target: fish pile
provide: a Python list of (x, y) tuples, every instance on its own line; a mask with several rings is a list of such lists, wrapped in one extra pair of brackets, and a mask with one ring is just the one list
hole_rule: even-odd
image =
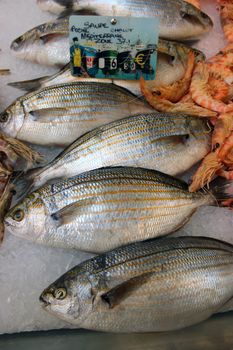
[[(109, 79), (94, 79), (83, 69), (83, 77), (72, 77), (68, 64), (52, 76), (9, 84), (26, 92), (0, 114), (0, 130), (5, 133), (4, 140), (11, 140), (10, 145), (21, 145), (19, 154), (13, 146), (13, 152), (21, 155), (27, 153), (22, 141), (46, 147), (60, 146), (65, 149), (48, 163), (19, 174), (11, 175), (14, 181), (7, 180), (5, 187), (15, 185), (15, 206), (4, 208), (4, 226), (10, 233), (38, 244), (54, 247), (82, 250), (99, 254), (69, 270), (41, 293), (40, 302), (46, 311), (78, 327), (111, 332), (142, 332), (175, 330), (201, 322), (216, 313), (231, 310), (233, 295), (233, 246), (213, 239), (180, 237), (176, 238), (163, 237), (183, 226), (198, 208), (205, 205), (229, 204), (233, 199), (233, 183), (230, 176), (216, 178), (207, 189), (195, 184), (195, 175), (191, 186), (173, 176), (182, 174), (204, 158), (197, 175), (211, 154), (220, 154), (223, 166), (231, 167), (232, 110), (232, 76), (231, 67), (233, 50), (231, 45), (206, 63), (203, 53), (175, 40), (195, 39), (211, 30), (213, 24), (208, 15), (201, 11), (199, 1), (168, 0), (90, 1), (36, 0), (41, 9), (61, 16), (56, 20), (37, 26), (12, 42), (11, 48), (17, 57), (43, 64), (61, 66), (69, 62), (68, 22), (70, 14), (109, 15), (114, 8), (114, 16), (159, 17), (160, 25), (156, 79), (151, 81), (133, 81)], [(38, 155), (30, 152), (30, 166), (41, 160)], [(203, 185), (213, 179), (205, 168)], [(222, 7), (224, 26), (230, 24)], [(7, 153), (3, 165), (14, 157)], [(2, 190), (2, 204), (6, 195)], [(226, 169), (221, 166), (221, 175)]]

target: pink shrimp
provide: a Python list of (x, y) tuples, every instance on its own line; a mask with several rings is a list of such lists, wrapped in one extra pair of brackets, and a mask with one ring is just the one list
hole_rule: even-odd
[(229, 94), (229, 86), (222, 80), (212, 77), (210, 77), (208, 81), (210, 88), (211, 95), (214, 99), (223, 101), (224, 100), (228, 98)]
[(150, 105), (158, 111), (163, 112), (179, 113), (183, 113), (195, 116), (202, 117), (216, 117), (217, 114), (214, 112), (201, 107), (196, 105), (192, 102), (184, 102), (172, 103), (172, 102), (152, 94), (152, 93), (148, 88), (143, 77), (141, 77), (140, 80), (140, 85), (142, 94), (143, 94)]
[(222, 25), (225, 36), (226, 37), (228, 41), (233, 42), (233, 5), (232, 0), (218, 0), (218, 2), (220, 5), (220, 13)]
[(224, 159), (225, 159), (227, 155), (233, 147), (233, 132), (231, 132), (229, 136), (226, 139), (223, 145), (220, 150), (218, 155), (220, 160), (222, 160), (224, 163)]
[(222, 114), (218, 117), (212, 136), (212, 149), (221, 148), (224, 143), (224, 140), (229, 137), (231, 133), (233, 130), (233, 113), (231, 113), (226, 114)]
[(203, 188), (206, 184), (208, 185), (214, 178), (216, 173), (222, 169), (223, 165), (221, 161), (219, 160), (218, 156), (218, 152), (211, 152), (204, 158), (201, 164), (192, 179), (192, 183), (189, 187), (189, 191), (191, 192), (195, 192), (201, 188)]
[(210, 89), (208, 85), (208, 81), (210, 77), (210, 74), (208, 70), (208, 66), (203, 62), (199, 62), (194, 70), (194, 72), (190, 87), (190, 91), (192, 96), (192, 99), (199, 105), (205, 108), (221, 113), (225, 113), (233, 111), (233, 104), (226, 104), (213, 98), (211, 95)]

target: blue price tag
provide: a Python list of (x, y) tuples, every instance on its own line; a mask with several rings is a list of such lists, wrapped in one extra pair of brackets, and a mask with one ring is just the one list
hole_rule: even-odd
[(155, 79), (157, 56), (157, 50), (159, 31), (159, 20), (155, 18), (114, 17), (102, 16), (74, 16), (70, 16), (69, 30), (70, 28), (70, 54), (72, 75), (81, 76), (85, 70), (91, 77), (100, 78), (108, 78), (134, 80), (140, 79), (141, 74), (146, 81)]

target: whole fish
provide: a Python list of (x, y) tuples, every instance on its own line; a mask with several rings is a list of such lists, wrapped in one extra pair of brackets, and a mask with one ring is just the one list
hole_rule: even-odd
[(232, 199), (233, 194), (232, 190), (233, 184), (225, 179), (221, 179), (214, 183), (211, 192), (200, 191), (195, 193), (190, 193), (186, 183), (157, 171), (139, 168), (115, 167), (117, 168), (103, 168), (84, 173), (70, 179), (56, 182), (42, 187), (25, 198), (9, 211), (4, 221), (11, 233), (41, 244), (66, 248), (73, 248), (93, 252), (103, 252), (125, 244), (164, 235), (176, 230), (186, 223), (199, 206), (216, 204), (216, 199)]
[(64, 1), (56, 0), (38, 0), (38, 4), (43, 10), (47, 10), (57, 14), (66, 13), (72, 14), (75, 10), (77, 14), (85, 12), (85, 14), (107, 16), (121, 16), (144, 17), (158, 17), (160, 22), (159, 33), (160, 37), (173, 40), (184, 40), (196, 38), (201, 35), (207, 32), (212, 28), (213, 24), (208, 15), (182, 0), (110, 0), (109, 1), (97, 0), (88, 1), (82, 0)]
[(171, 175), (182, 173), (204, 157), (210, 151), (210, 131), (207, 126), (206, 122), (198, 118), (182, 116), (172, 116), (164, 114), (147, 114), (129, 117), (97, 128), (78, 139), (64, 151), (54, 160), (44, 167), (32, 171), (22, 178), (21, 183), (25, 183), (23, 193), (27, 190), (34, 190), (43, 185), (48, 181), (55, 178), (67, 178), (94, 169), (109, 166), (134, 166), (155, 169)]
[[(147, 86), (153, 88), (162, 85), (168, 85), (180, 79), (184, 76), (187, 64), (188, 56), (190, 51), (194, 52), (197, 62), (204, 59), (205, 57), (202, 52), (180, 43), (167, 41), (160, 38), (158, 48), (158, 56), (156, 70), (156, 75), (155, 79), (151, 81), (147, 81)], [(139, 81), (135, 80), (105, 79), (101, 79), (89, 78), (86, 72), (83, 77), (77, 77), (72, 75), (70, 69), (70, 65), (68, 64), (58, 72), (50, 76), (26, 81), (9, 83), (8, 85), (27, 91), (31, 91), (40, 88), (57, 84), (66, 83), (77, 81), (86, 81), (110, 83), (123, 87), (129, 90), (133, 93), (139, 96), (141, 95), (141, 91)], [(47, 58), (44, 57), (43, 61), (49, 63), (50, 59), (47, 55)], [(64, 49), (61, 44), (60, 50), (64, 53)], [(68, 56), (64, 59), (64, 63), (69, 60)], [(47, 52), (42, 49), (46, 57)], [(39, 55), (35, 59), (39, 59)], [(59, 41), (59, 36), (56, 37)], [(53, 64), (54, 60), (51, 63)]]
[(97, 256), (78, 265), (67, 272), (44, 290), (40, 297), (40, 301), (43, 308), (50, 313), (79, 327), (93, 330), (113, 332), (148, 332), (177, 330), (204, 321), (223, 307), (233, 296), (233, 246), (217, 240), (200, 237), (183, 237), (181, 238), (167, 238), (151, 240), (133, 244), (119, 248), (105, 254)]
[(84, 82), (75, 82), (77, 83), (61, 84), (44, 88), (20, 97), (8, 107), (5, 111), (0, 114), (0, 130), (12, 137), (32, 143), (43, 145), (68, 145), (86, 132), (91, 130), (96, 127), (118, 119), (139, 113), (148, 113), (153, 111), (143, 100), (138, 98), (127, 90), (112, 84)]

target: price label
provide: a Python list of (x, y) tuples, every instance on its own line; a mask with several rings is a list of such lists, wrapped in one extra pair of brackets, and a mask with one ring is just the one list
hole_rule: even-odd
[(159, 20), (155, 18), (112, 17), (108, 16), (74, 16), (70, 17), (69, 29), (70, 31), (70, 54), (72, 75), (81, 76), (85, 70), (91, 77), (102, 78), (108, 78), (134, 80), (139, 80), (141, 75), (147, 80), (151, 80), (155, 79), (157, 56), (157, 51), (159, 28)]

